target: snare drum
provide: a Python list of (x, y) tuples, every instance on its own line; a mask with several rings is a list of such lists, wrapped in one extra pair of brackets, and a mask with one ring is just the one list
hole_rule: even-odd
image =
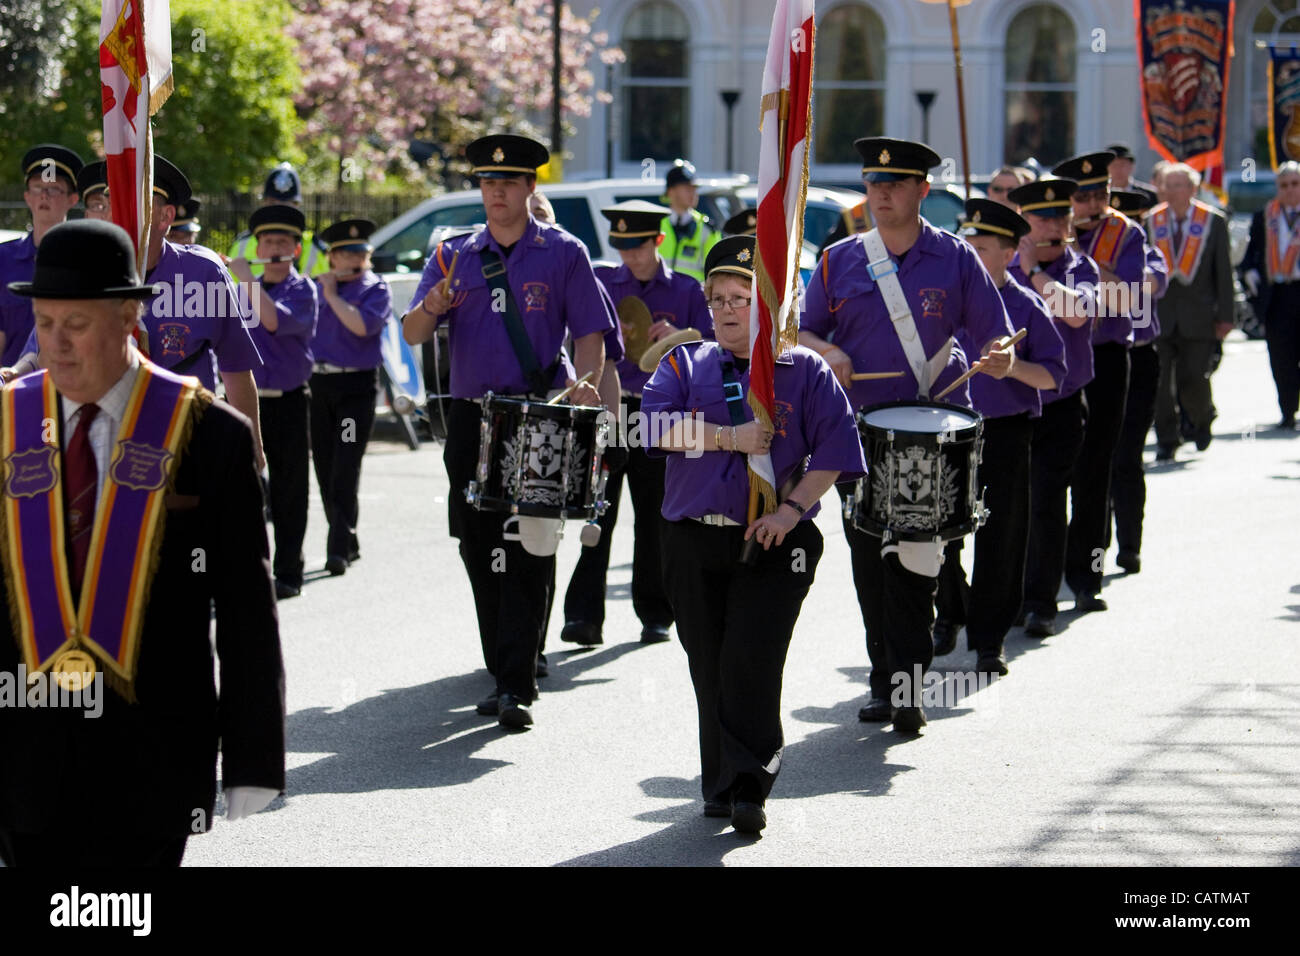
[(534, 401), (495, 397), (490, 393), (483, 398), (479, 458), (476, 473), (465, 492), (468, 502), (477, 510), (537, 517), (591, 519), (605, 512), (602, 460), (608, 434), (608, 415), (599, 407), (547, 404)]
[(951, 540), (976, 530), (987, 516), (979, 496), (977, 471), (982, 447), (982, 418), (973, 411), (947, 403), (913, 401), (876, 405), (858, 412), (857, 420), (869, 474), (860, 480), (850, 505), (852, 522), (857, 529), (890, 540), (917, 541)]

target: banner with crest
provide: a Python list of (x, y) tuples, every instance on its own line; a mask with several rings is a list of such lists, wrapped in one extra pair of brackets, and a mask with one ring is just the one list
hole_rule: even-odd
[(1269, 95), (1268, 130), (1271, 166), (1274, 170), (1288, 160), (1300, 160), (1300, 69), (1300, 52), (1293, 46), (1288, 48), (1269, 47), (1268, 86)]

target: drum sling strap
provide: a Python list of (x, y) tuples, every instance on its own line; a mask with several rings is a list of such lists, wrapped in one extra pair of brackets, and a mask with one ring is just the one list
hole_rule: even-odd
[(496, 252), (485, 247), (479, 252), (483, 275), (494, 296), (503, 298), (505, 328), (531, 393), (540, 396), (547, 395), (560, 364), (559, 357), (543, 370), (522, 322), (516, 301), (508, 283), (505, 266)]

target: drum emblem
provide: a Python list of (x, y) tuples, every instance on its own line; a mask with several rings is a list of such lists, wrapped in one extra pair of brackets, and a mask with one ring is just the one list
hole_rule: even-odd
[(927, 500), (932, 493), (931, 468), (934, 458), (926, 455), (922, 447), (914, 446), (907, 449), (904, 454), (896, 456), (898, 475), (897, 490), (902, 497), (913, 504)]
[(531, 433), (528, 460), (529, 469), (538, 478), (547, 479), (559, 471), (562, 463), (562, 443), (563, 437), (558, 431), (558, 424), (552, 421), (541, 422), (540, 427)]

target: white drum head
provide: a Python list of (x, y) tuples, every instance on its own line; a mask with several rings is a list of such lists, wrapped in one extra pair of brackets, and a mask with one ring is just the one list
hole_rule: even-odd
[(955, 409), (926, 406), (897, 406), (874, 410), (864, 415), (862, 420), (868, 425), (886, 430), (930, 434), (938, 434), (970, 427), (977, 423), (979, 417), (972, 412)]

